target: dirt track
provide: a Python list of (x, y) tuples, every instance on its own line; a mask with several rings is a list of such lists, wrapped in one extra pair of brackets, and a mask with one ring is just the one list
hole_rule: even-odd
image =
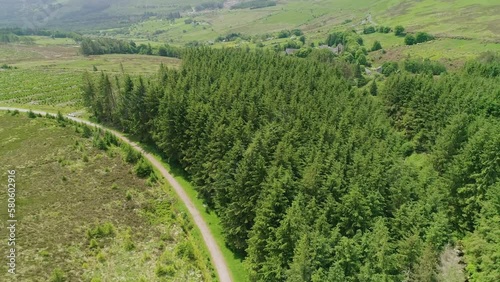
[[(130, 140), (119, 132), (105, 128), (102, 126), (79, 118), (67, 116), (69, 117), (65, 117), (71, 120), (110, 131), (124, 142), (130, 145), (140, 152), (145, 158), (149, 160), (154, 167), (165, 177), (187, 208), (193, 218), (196, 225), (200, 230), (205, 243), (210, 253), (211, 258), (219, 279), (222, 282), (227, 282), (232, 281), (231, 276), (224, 258), (219, 247), (218, 246), (206, 223), (201, 216), (200, 212), (196, 208), (191, 200), (181, 186), (159, 161), (154, 158), (154, 156), (146, 152), (138, 145)], [(10, 110), (12, 111), (17, 110), (20, 112), (28, 112), (29, 110), (20, 108), (0, 107), (0, 110)], [(33, 110), (33, 113), (45, 115), (47, 112)], [(47, 113), (51, 115), (55, 116), (57, 114)]]

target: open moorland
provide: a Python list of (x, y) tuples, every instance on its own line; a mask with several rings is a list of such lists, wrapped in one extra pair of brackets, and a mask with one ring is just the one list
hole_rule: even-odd
[[(192, 225), (183, 209), (162, 181), (152, 174), (144, 174), (140, 167), (143, 161), (124, 146), (117, 146), (115, 141), (104, 136), (99, 137), (99, 132), (63, 121), (33, 116), (29, 118), (24, 114), (0, 112), (0, 152), (2, 179), (6, 179), (6, 170), (16, 169), (16, 218), (19, 223), (16, 241), (18, 260), (17, 281), (181, 281), (209, 281), (213, 279), (212, 266), (208, 263), (206, 252), (197, 239), (193, 240)], [(7, 237), (6, 219), (7, 209), (0, 211), (2, 237)], [(10, 281), (5, 264), (1, 265), (3, 281)], [(6, 194), (1, 194), (0, 202), (7, 203)], [(0, 248), (6, 253), (6, 244)]]

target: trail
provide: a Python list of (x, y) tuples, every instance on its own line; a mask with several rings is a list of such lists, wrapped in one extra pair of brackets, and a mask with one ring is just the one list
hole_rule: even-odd
[[(106, 130), (112, 133), (121, 140), (139, 151), (167, 180), (187, 208), (193, 218), (196, 225), (201, 232), (204, 241), (210, 253), (211, 258), (218, 275), (219, 280), (222, 282), (230, 282), (232, 281), (230, 273), (224, 258), (208, 226), (195, 206), (182, 187), (157, 159), (155, 159), (153, 155), (145, 151), (136, 143), (131, 141), (122, 134), (118, 132), (86, 120), (70, 116), (66, 116), (65, 118), (81, 123)], [(20, 112), (29, 112), (29, 110), (25, 109), (9, 107), (0, 107), (0, 110), (6, 111), (8, 110), (12, 111), (17, 110)], [(57, 116), (56, 114), (33, 110), (33, 112), (37, 114)]]

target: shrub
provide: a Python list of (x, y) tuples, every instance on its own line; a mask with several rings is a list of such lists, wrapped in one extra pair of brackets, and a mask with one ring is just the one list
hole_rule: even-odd
[(51, 275), (50, 280), (52, 282), (60, 282), (67, 281), (67, 279), (65, 275), (63, 270), (59, 268), (55, 268), (57, 269), (54, 269)]
[(381, 43), (379, 41), (375, 41), (371, 49), (371, 51), (376, 51), (382, 49)]
[(423, 32), (418, 32), (415, 37), (415, 42), (417, 43), (421, 43), (432, 40), (435, 38), (433, 36), (427, 33)]
[(96, 239), (91, 239), (89, 244), (89, 248), (91, 249), (95, 249), (99, 247), (99, 245)]
[(375, 33), (376, 31), (375, 27), (371, 26), (367, 27), (365, 27), (363, 31), (364, 34), (368, 34)]
[(432, 61), (428, 59), (422, 60), (424, 59), (406, 59), (403, 64), (406, 71), (413, 73), (429, 73), (434, 75), (438, 75), (447, 71), (444, 65), (439, 62), (435, 61)]
[(376, 30), (380, 33), (389, 33), (393, 30), (390, 27), (386, 26), (381, 26)]
[(107, 222), (101, 225), (98, 225), (94, 228), (87, 230), (87, 238), (92, 239), (96, 238), (113, 237), (115, 234), (115, 228), (113, 224), (109, 222)]
[(394, 32), (396, 36), (405, 36), (406, 32), (405, 34), (405, 28), (403, 26), (399, 25), (394, 28)]
[(84, 138), (88, 138), (92, 136), (92, 132), (90, 128), (88, 126), (84, 125), (83, 126), (82, 135)]
[(58, 110), (57, 116), (57, 120), (60, 121), (64, 121), (65, 119), (61, 112), (59, 111)]
[(174, 266), (172, 265), (165, 265), (157, 264), (157, 266), (155, 272), (158, 277), (169, 276), (173, 276), (175, 273), (176, 272)]
[(290, 37), (291, 33), (291, 32), (287, 30), (283, 30), (278, 33), (278, 38), (286, 38)]
[(30, 110), (27, 114), (28, 117), (32, 119), (37, 117), (35, 113)]
[(176, 248), (175, 252), (178, 257), (182, 258), (186, 258), (192, 260), (194, 260), (195, 259), (193, 247), (189, 241), (184, 241), (176, 246)]
[(147, 161), (142, 158), (141, 158), (134, 168), (136, 175), (142, 178), (148, 177), (153, 171), (151, 166)]
[(126, 144), (125, 143), (122, 147), (122, 148), (124, 152), (124, 160), (128, 163), (136, 164), (140, 157), (140, 153), (135, 150), (130, 146)]
[(399, 68), (398, 63), (396, 62), (384, 62), (384, 64), (382, 66), (382, 74), (386, 76), (388, 76), (393, 73), (397, 71)]
[(105, 255), (101, 252), (99, 252), (96, 256), (97, 260), (102, 263), (106, 261)]
[(416, 44), (416, 41), (414, 36), (410, 34), (407, 34), (404, 41), (406, 45), (412, 45)]

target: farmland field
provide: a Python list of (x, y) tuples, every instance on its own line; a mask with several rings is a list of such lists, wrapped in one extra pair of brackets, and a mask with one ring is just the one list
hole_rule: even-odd
[(81, 96), (80, 83), (81, 85), (81, 73), (75, 72), (29, 70), (14, 69), (0, 72), (0, 84), (2, 87), (0, 90), (0, 104), (5, 105), (24, 105), (28, 107), (60, 110), (63, 112), (70, 112), (80, 109), (82, 106), (80, 102)]
[[(6, 169), (16, 169), (17, 198), (16, 219), (21, 223), (17, 231), (18, 260), (17, 281), (60, 281), (53, 277), (65, 277), (67, 281), (117, 281), (127, 277), (127, 281), (211, 281), (213, 275), (203, 249), (192, 238), (191, 230), (192, 225), (167, 187), (161, 183), (155, 184), (153, 178), (143, 179), (136, 176), (134, 167), (125, 161), (122, 149), (113, 145), (108, 146), (105, 150), (97, 149), (92, 138), (82, 138), (82, 128), (53, 119), (41, 118), (30, 119), (24, 114), (13, 116), (5, 112), (0, 112), (0, 140), (1, 178), (6, 179)], [(7, 209), (1, 209), (1, 236), (7, 238), (6, 217)], [(8, 281), (6, 264), (1, 263), (2, 281)], [(6, 194), (1, 193), (0, 202), (7, 203)], [(0, 248), (5, 254), (7, 245), (3, 244)]]

